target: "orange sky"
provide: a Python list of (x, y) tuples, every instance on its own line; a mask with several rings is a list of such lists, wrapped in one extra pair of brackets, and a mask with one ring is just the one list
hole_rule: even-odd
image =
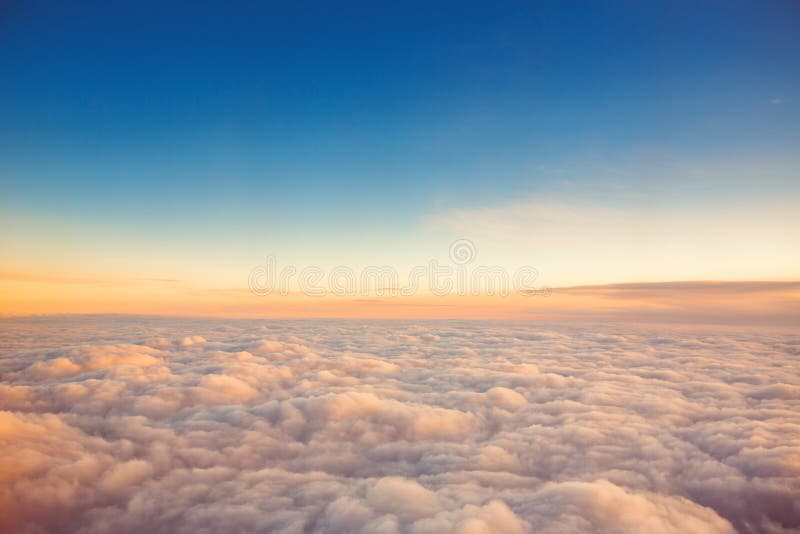
[(81, 313), (120, 313), (187, 316), (250, 317), (461, 318), (587, 320), (643, 320), (647, 321), (770, 324), (782, 326), (800, 325), (800, 282), (674, 282), (618, 284), (553, 288), (549, 296), (525, 296), (512, 292), (507, 296), (436, 296), (424, 291), (412, 296), (312, 297), (297, 293), (260, 296), (251, 293), (246, 287), (214, 289), (195, 287), (179, 281), (142, 279), (108, 280), (35, 276), (6, 272), (0, 276), (0, 312), (4, 315)]

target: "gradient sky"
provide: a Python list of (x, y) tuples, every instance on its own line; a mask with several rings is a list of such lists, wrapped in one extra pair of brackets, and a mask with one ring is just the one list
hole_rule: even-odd
[(243, 289), (249, 269), (272, 253), (285, 263), (354, 266), (388, 264), (403, 268), (446, 254), (449, 242), (462, 236), (474, 240), (482, 262), (506, 266), (535, 265), (551, 286), (680, 280), (796, 280), (800, 263), (800, 219), (796, 207), (800, 191), (800, 6), (795, 2), (622, 2), (420, 3), (340, 5), (182, 2), (30, 2), (4, 3), (0, 10), (0, 264), (6, 289), (20, 295), (2, 311), (32, 311), (19, 305), (36, 284), (93, 281), (119, 285), (132, 280), (176, 280), (195, 291)]

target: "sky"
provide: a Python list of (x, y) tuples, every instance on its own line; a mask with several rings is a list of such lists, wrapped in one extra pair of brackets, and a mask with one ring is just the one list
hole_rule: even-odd
[[(537, 268), (539, 285), (556, 288), (682, 281), (779, 283), (798, 280), (800, 160), (800, 9), (795, 2), (577, 2), (348, 4), (157, 2), (4, 2), (0, 20), (0, 313), (124, 312), (223, 315), (375, 315), (362, 298), (309, 301), (305, 296), (259, 299), (248, 292), (248, 273), (272, 255), (283, 266), (348, 267), (358, 272), (371, 265), (390, 266), (402, 274), (431, 260), (446, 262), (451, 242), (468, 239), (476, 252), (470, 266), (493, 265), (512, 273), (523, 265)], [(446, 309), (424, 287), (411, 301), (382, 305), (379, 315), (460, 313), (463, 307), (448, 299)], [(525, 314), (533, 304), (516, 298), (490, 306)], [(783, 308), (798, 310), (797, 286), (779, 290)], [(557, 293), (538, 309), (576, 309)]]

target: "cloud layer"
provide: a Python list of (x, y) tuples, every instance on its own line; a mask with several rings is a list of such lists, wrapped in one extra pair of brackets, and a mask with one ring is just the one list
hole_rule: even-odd
[(800, 338), (791, 334), (609, 326), (560, 326), (529, 323), (297, 321), (207, 321), (101, 318), (11, 319), (0, 321), (0, 374), (0, 514), (5, 532), (397, 532), (430, 533), (623, 532), (666, 533), (785, 532), (800, 528)]

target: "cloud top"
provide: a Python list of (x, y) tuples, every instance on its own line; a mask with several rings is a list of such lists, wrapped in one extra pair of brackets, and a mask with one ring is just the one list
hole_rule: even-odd
[(511, 533), (546, 532), (679, 533), (787, 532), (800, 528), (800, 399), (799, 338), (793, 334), (713, 330), (472, 322), (226, 321), (121, 319), (33, 318), (0, 321), (0, 339), (17, 339), (0, 352), (0, 511), (6, 532), (312, 532)]

